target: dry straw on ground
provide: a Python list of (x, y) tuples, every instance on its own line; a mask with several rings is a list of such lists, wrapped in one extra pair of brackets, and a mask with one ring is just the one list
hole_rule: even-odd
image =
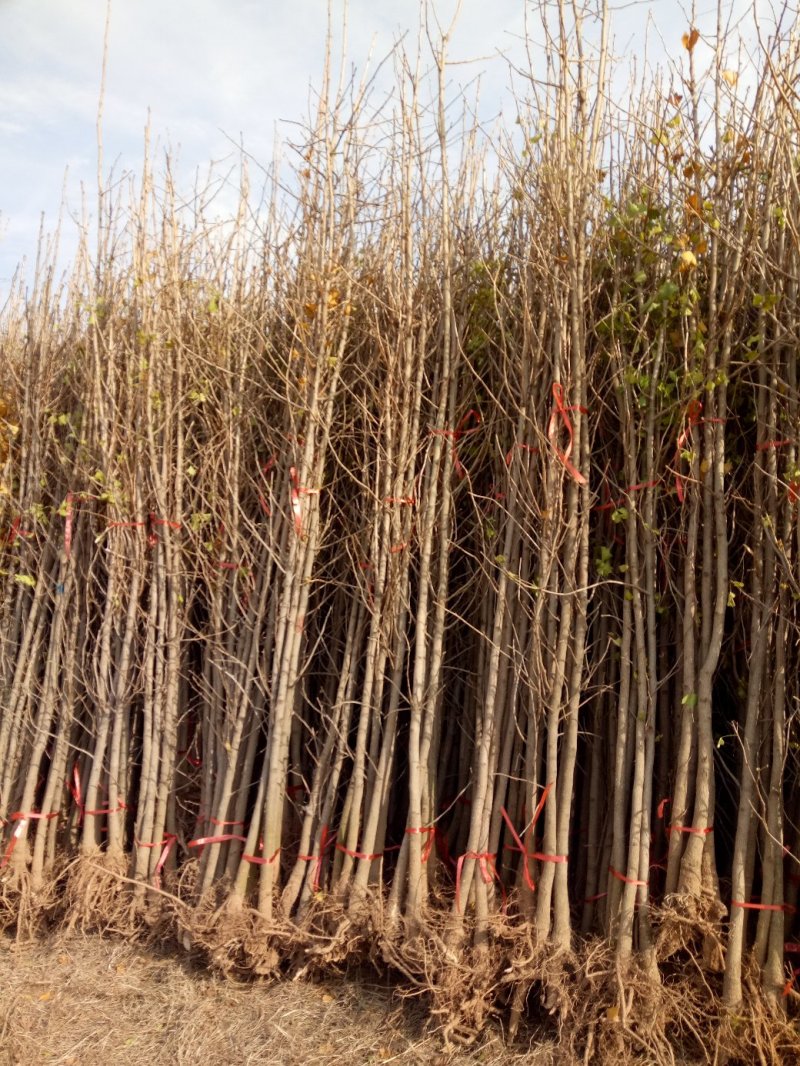
[(378, 983), (363, 974), (317, 982), (239, 983), (218, 977), (170, 951), (164, 953), (106, 939), (74, 937), (32, 945), (0, 939), (0, 1066), (140, 1066), (157, 1061), (186, 1066), (363, 1066), (395, 1063), (399, 1066), (444, 1066), (448, 1063), (546, 1066), (555, 1061), (547, 1044), (531, 1052), (508, 1051), (499, 1032), (489, 1034), (477, 1051), (444, 1052), (440, 1034), (425, 1031), (425, 1012), (412, 1001), (399, 1000), (392, 983)]

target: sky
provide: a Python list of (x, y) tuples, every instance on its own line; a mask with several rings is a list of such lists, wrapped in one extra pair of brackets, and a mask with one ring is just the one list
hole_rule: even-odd
[[(236, 161), (238, 142), (266, 168), (273, 155), (276, 138), (291, 141), (294, 122), (308, 114), (311, 88), (320, 82), (327, 24), (328, 0), (112, 0), (103, 115), (103, 162), (119, 175), (141, 169), (145, 127), (149, 120), (155, 145), (178, 154), (178, 172), (190, 187), (192, 175), (214, 161)], [(73, 250), (84, 196), (90, 212), (96, 189), (97, 157), (96, 124), (100, 89), (107, 0), (0, 0), (0, 297), (21, 260), (33, 261), (42, 214), (46, 230), (52, 230), (64, 205), (63, 247)], [(480, 116), (488, 123), (502, 112), (509, 122), (515, 117), (509, 63), (524, 71), (528, 64), (524, 37), (541, 35), (535, 6), (527, 0), (462, 0), (449, 51), (452, 61), (449, 79), (453, 92), (481, 77)], [(420, 16), (420, 0), (330, 0), (336, 52), (360, 72), (384, 57), (401, 37), (414, 52)], [(614, 51), (623, 63), (643, 55), (647, 39), (650, 59), (680, 53), (680, 37), (691, 21), (691, 8), (673, 0), (631, 3), (619, 0), (614, 17)], [(716, 0), (698, 1), (694, 21), (703, 32), (713, 31)], [(458, 0), (437, 0), (432, 5), (443, 27), (449, 23)], [(723, 6), (736, 18), (750, 6), (750, 0), (731, 0)], [(745, 18), (745, 32), (752, 36), (752, 19)]]

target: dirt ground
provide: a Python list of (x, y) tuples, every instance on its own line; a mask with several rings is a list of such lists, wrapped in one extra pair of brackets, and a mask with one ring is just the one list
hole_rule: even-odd
[(96, 938), (73, 938), (23, 945), (0, 937), (0, 1066), (150, 1066), (156, 1062), (190, 1066), (246, 1066), (250, 1064), (274, 1064), (282, 1066), (356, 1066), (389, 1063), (430, 1066), (527, 1063), (541, 1066), (556, 1061), (547, 1047), (512, 1051), (504, 1047), (500, 1033), (491, 1034), (479, 1048), (446, 1054), (435, 1033), (425, 1032), (422, 1006), (399, 998), (389, 985), (376, 984), (358, 975), (324, 983), (237, 984), (218, 978), (174, 954), (160, 954), (137, 945)]

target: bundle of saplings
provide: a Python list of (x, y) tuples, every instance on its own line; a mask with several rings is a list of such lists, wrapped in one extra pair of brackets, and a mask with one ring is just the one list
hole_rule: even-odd
[(112, 182), (100, 192), (98, 231), (62, 282), (45, 250), (32, 286), (17, 285), (0, 319), (0, 922), (20, 934), (61, 926), (173, 937), (223, 970), (247, 976), (310, 973), (367, 962), (423, 994), (450, 1041), (472, 1039), (495, 1016), (514, 1034), (545, 1033), (577, 1058), (668, 1062), (675, 1053), (748, 1062), (797, 1061), (800, 846), (798, 635), (800, 592), (800, 247), (796, 38), (777, 39), (746, 69), (721, 37), (703, 74), (697, 32), (689, 28), (672, 66), (628, 96), (608, 55), (606, 23), (598, 40), (564, 15), (519, 92), (517, 124), (486, 136), (452, 90), (445, 46), (433, 52), (431, 73), (398, 51), (396, 93), (377, 105), (366, 82), (335, 82), (328, 71), (292, 173), (277, 172), (257, 205), (243, 167), (239, 213), (217, 219), (213, 187), (188, 200), (147, 162), (128, 200)]

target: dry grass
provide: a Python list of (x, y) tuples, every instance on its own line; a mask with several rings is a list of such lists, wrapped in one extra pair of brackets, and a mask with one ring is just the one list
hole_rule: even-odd
[(262, 1063), (286, 1066), (385, 1063), (436, 1065), (450, 1063), (535, 1063), (539, 1066), (558, 1061), (547, 1045), (530, 1052), (509, 1052), (497, 1031), (470, 1052), (444, 1053), (439, 1035), (424, 1031), (424, 1012), (412, 1002), (399, 1000), (391, 987), (369, 982), (358, 975), (322, 983), (295, 982), (240, 984), (217, 977), (183, 958), (97, 937), (71, 937), (43, 943), (18, 944), (8, 938), (0, 939), (0, 982), (4, 991), (0, 1013), (0, 1066), (33, 1066), (58, 1063), (64, 1066), (136, 1066), (153, 1061), (209, 1065)]

